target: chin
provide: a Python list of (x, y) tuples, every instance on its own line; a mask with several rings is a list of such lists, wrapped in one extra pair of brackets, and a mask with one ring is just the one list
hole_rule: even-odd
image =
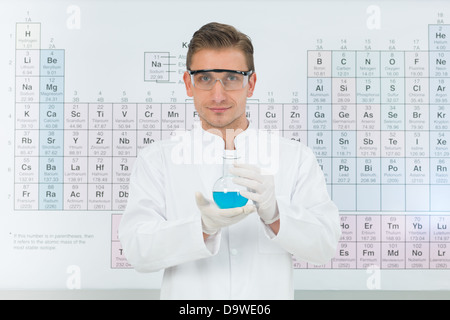
[(209, 118), (204, 120), (211, 126), (217, 128), (223, 128), (231, 124), (233, 122), (231, 121), (227, 121), (224, 119), (213, 119)]

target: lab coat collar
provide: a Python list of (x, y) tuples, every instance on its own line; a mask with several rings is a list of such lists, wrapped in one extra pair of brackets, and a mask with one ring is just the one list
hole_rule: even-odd
[[(262, 168), (266, 168), (272, 172), (278, 168), (279, 158), (279, 132), (260, 131), (256, 127), (250, 120), (248, 126), (248, 127), (234, 138), (235, 154), (238, 159), (237, 161), (256, 165)], [(202, 133), (195, 136), (202, 137), (203, 150), (207, 151), (205, 156), (211, 159), (211, 149), (214, 148), (214, 158), (217, 164), (222, 163), (222, 158), (225, 153), (229, 154), (230, 150), (225, 150), (225, 143), (223, 138), (219, 135), (209, 131), (204, 130), (199, 122), (197, 129)]]
[[(257, 129), (250, 121), (248, 127), (236, 136), (234, 140), (236, 156), (240, 162), (256, 165), (269, 172), (274, 172), (278, 169), (279, 159), (279, 132), (271, 132)], [(230, 152), (225, 150), (225, 142), (221, 135), (215, 134), (210, 131), (204, 130), (199, 121), (190, 133), (190, 138), (187, 139), (185, 147), (189, 149), (187, 158), (195, 164), (222, 164), (224, 154)]]
[[(194, 148), (200, 146), (202, 147), (203, 157), (214, 162), (218, 164), (222, 163), (222, 160), (225, 153), (230, 153), (230, 151), (225, 149), (225, 142), (220, 132), (215, 133), (214, 130), (218, 129), (205, 130), (202, 128), (201, 121), (195, 123), (192, 131)], [(248, 122), (248, 127), (234, 138), (236, 156), (244, 160), (248, 141), (247, 138), (255, 129), (250, 120)]]
[[(249, 136), (249, 134), (255, 133), (257, 132), (256, 128), (252, 123), (252, 122), (247, 119), (248, 121), (248, 127), (237, 135), (234, 139), (235, 149), (238, 150), (240, 146), (244, 145), (245, 138)], [(214, 133), (214, 129), (210, 130), (205, 130), (202, 128), (201, 121), (194, 123), (194, 130), (198, 130), (202, 132), (202, 136), (203, 134), (211, 139), (203, 139), (206, 140), (217, 140), (221, 142), (216, 144), (218, 145), (222, 144), (221, 145), (222, 149), (225, 149), (225, 143), (224, 139), (220, 136)]]

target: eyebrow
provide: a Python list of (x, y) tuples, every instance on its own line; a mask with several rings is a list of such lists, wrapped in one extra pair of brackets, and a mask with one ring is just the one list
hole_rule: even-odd
[(243, 71), (224, 69), (203, 69), (199, 70), (187, 70), (191, 76), (192, 75), (199, 73), (210, 72), (227, 72), (240, 74), (245, 75), (249, 75), (253, 72), (251, 70), (249, 71)]

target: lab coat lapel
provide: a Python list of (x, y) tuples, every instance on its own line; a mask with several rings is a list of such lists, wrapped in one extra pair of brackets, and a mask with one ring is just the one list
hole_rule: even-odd
[(202, 181), (204, 196), (212, 200), (212, 191), (215, 181), (221, 176), (222, 170), (222, 156), (224, 148), (224, 142), (222, 138), (214, 134), (208, 132), (199, 127), (195, 127), (192, 131), (192, 151), (196, 160), (192, 169), (196, 171), (196, 176)]

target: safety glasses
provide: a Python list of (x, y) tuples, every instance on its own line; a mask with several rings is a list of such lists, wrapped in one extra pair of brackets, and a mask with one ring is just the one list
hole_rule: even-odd
[(191, 80), (194, 86), (195, 87), (202, 90), (210, 90), (215, 86), (216, 81), (220, 81), (225, 90), (230, 91), (243, 89), (247, 85), (249, 76), (254, 72), (252, 71), (241, 71), (222, 69), (205, 69), (201, 70), (187, 70), (191, 77)]

